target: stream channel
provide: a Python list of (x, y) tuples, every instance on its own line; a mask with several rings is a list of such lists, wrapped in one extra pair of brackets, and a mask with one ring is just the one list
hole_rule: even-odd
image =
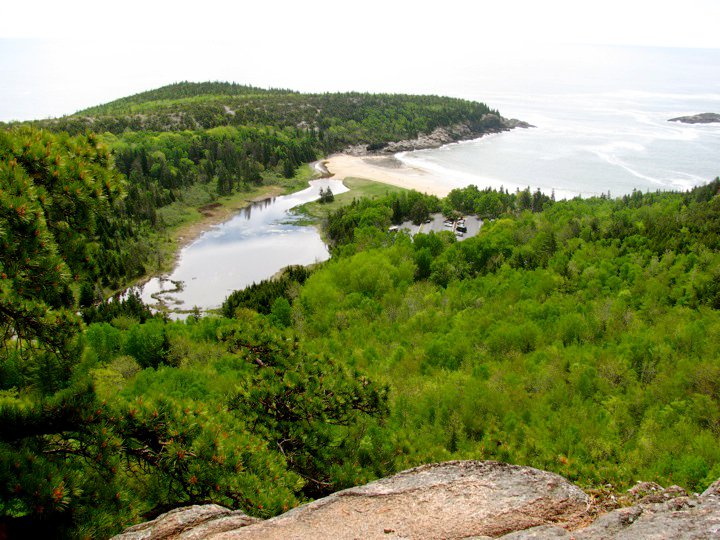
[(176, 267), (171, 274), (153, 278), (138, 289), (143, 302), (156, 309), (164, 306), (171, 318), (183, 318), (196, 307), (203, 311), (218, 308), (231, 292), (270, 278), (283, 268), (290, 265), (308, 265), (326, 260), (330, 257), (328, 249), (315, 226), (297, 223), (303, 218), (290, 212), (293, 207), (319, 199), (320, 189), (330, 188), (335, 195), (348, 191), (341, 181), (325, 179), (310, 181), (310, 186), (304, 190), (250, 204), (229, 220), (208, 230), (180, 251)]

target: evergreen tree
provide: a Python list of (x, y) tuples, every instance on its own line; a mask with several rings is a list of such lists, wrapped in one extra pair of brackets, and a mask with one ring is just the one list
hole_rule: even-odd
[(112, 468), (116, 466), (101, 419), (104, 406), (98, 403), (89, 380), (79, 370), (82, 358), (81, 325), (72, 286), (92, 263), (91, 253), (96, 217), (109, 211), (111, 202), (122, 194), (122, 181), (111, 169), (109, 152), (91, 136), (71, 138), (66, 135), (53, 136), (40, 131), (25, 129), (0, 134), (0, 340), (0, 383), (4, 398), (0, 402), (0, 521), (8, 531), (20, 530), (29, 522), (38, 530), (66, 529), (99, 498), (113, 501), (115, 490)]
[(334, 195), (330, 187), (328, 187), (325, 189), (321, 187), (319, 193), (319, 203), (323, 204), (333, 202), (334, 200)]

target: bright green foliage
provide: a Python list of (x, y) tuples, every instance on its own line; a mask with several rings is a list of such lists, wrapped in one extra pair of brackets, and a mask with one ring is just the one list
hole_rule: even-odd
[(125, 353), (133, 357), (137, 360), (141, 367), (149, 367), (156, 368), (162, 363), (166, 362), (169, 352), (169, 341), (165, 329), (165, 325), (160, 321), (150, 321), (143, 324), (133, 326), (127, 335), (124, 346)]
[[(324, 495), (341, 488), (354, 485), (363, 479), (362, 474), (367, 474), (357, 461), (361, 440), (368, 426), (366, 419), (371, 416), (383, 416), (387, 411), (387, 389), (379, 387), (356, 371), (351, 372), (329, 359), (304, 353), (296, 341), (288, 343), (285, 337), (264, 325), (245, 321), (241, 324), (224, 329), (220, 338), (230, 350), (253, 367), (230, 398), (229, 408), (254, 427), (254, 431), (277, 447), (288, 462), (288, 467), (302, 476), (307, 482), (303, 493), (314, 497)], [(386, 473), (388, 464), (377, 461), (363, 464), (377, 474)]]
[[(387, 413), (387, 389), (327, 358), (306, 354), (290, 336), (265, 322), (259, 314), (240, 309), (235, 320), (211, 318), (172, 323), (154, 320), (121, 328), (105, 323), (91, 324), (87, 330), (89, 353), (103, 360), (90, 370), (101, 397), (106, 398), (113, 416), (108, 421), (110, 431), (123, 439), (114, 451), (126, 457), (126, 465), (117, 469), (120, 500), (132, 502), (132, 509), (119, 518), (130, 522), (139, 514), (175, 506), (210, 501), (241, 509), (253, 515), (270, 516), (289, 509), (309, 496), (316, 496), (361, 483), (388, 472), (392, 463), (392, 446), (372, 443), (380, 432), (380, 422)], [(156, 369), (137, 371), (161, 350)], [(123, 353), (134, 353), (136, 361)]]
[(270, 319), (274, 325), (285, 328), (291, 325), (292, 321), (292, 315), (291, 306), (288, 300), (282, 297), (278, 297), (273, 303), (271, 309), (271, 315)]
[[(72, 527), (72, 516), (83, 520), (100, 491), (115, 512), (114, 483), (103, 445), (105, 437), (101, 421), (93, 410), (99, 406), (82, 370), (81, 322), (77, 314), (72, 284), (88, 272), (95, 249), (95, 225), (121, 193), (122, 183), (110, 167), (108, 151), (91, 136), (73, 138), (25, 129), (0, 133), (0, 315), (0, 367), (3, 396), (0, 402), (0, 521), (10, 520), (10, 528), (28, 522), (39, 529)], [(92, 462), (107, 464), (108, 468), (87, 468)]]
[[(308, 350), (332, 354), (341, 351), (351, 364), (390, 384), (392, 400), (387, 430), (399, 441), (397, 468), (452, 458), (498, 459), (553, 470), (583, 484), (631, 484), (638, 479), (656, 479), (698, 491), (720, 476), (720, 396), (715, 380), (720, 372), (720, 321), (717, 285), (720, 281), (720, 180), (687, 194), (634, 194), (618, 200), (596, 199), (557, 202), (538, 213), (521, 212), (515, 204), (496, 221), (485, 223), (480, 236), (456, 243), (442, 235), (417, 235), (412, 243), (384, 235), (384, 222), (374, 229), (385, 240), (358, 254), (360, 228), (338, 238), (354, 242), (336, 247), (335, 258), (308, 279), (294, 305), (294, 319)], [(361, 203), (338, 217), (391, 210), (392, 203), (380, 201)]]

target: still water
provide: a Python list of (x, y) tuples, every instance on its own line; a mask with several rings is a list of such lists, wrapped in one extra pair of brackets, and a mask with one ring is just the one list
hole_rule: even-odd
[(330, 188), (335, 195), (348, 190), (340, 181), (323, 179), (310, 182), (310, 187), (299, 192), (254, 203), (242, 210), (232, 219), (207, 231), (191, 244), (182, 249), (176, 268), (170, 275), (151, 279), (140, 289), (143, 302), (156, 307), (162, 302), (171, 310), (186, 311), (197, 307), (203, 310), (219, 307), (231, 292), (268, 278), (288, 265), (307, 265), (329, 259), (329, 252), (315, 227), (297, 224), (298, 218), (288, 211), (294, 207), (318, 199), (320, 189)]

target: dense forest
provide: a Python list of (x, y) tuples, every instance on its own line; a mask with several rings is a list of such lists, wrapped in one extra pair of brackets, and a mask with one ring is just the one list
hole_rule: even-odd
[(479, 136), (484, 132), (502, 129), (503, 123), (499, 113), (482, 103), (448, 97), (389, 94), (345, 93), (303, 94), (287, 90), (267, 90), (228, 83), (191, 83), (185, 81), (95, 107), (61, 118), (34, 122), (35, 126), (57, 131), (66, 131), (72, 134), (82, 133), (89, 129), (99, 133), (110, 132), (118, 135), (128, 131), (195, 131), (226, 126), (250, 126), (303, 131), (316, 139), (316, 149), (326, 154), (341, 150), (350, 145), (361, 144), (379, 147), (388, 142), (414, 138), (423, 133), (430, 133), (436, 128), (463, 124)]
[[(170, 221), (169, 207), (199, 191), (209, 196), (283, 178), (285, 163), (296, 166), (324, 151), (317, 130), (277, 125), (251, 125), (166, 133), (66, 134), (19, 127), (0, 132), (0, 502), (0, 536), (100, 538), (178, 505), (214, 502), (266, 518), (317, 497), (418, 464), (451, 459), (495, 459), (555, 471), (588, 488), (610, 485), (619, 492), (641, 478), (700, 491), (720, 475), (720, 179), (686, 193), (649, 193), (560, 201), (540, 192), (461, 189), (442, 199), (411, 192), (357, 200), (330, 213), (323, 225), (334, 256), (311, 270), (292, 267), (281, 277), (229, 295), (221, 314), (172, 322), (150, 312), (135, 295), (102, 303), (103, 290), (143, 273), (153, 251), (152, 236)], [(451, 233), (408, 235), (387, 230), (392, 223), (423, 220), (431, 212), (478, 215), (486, 220), (478, 236), (459, 242)], [(118, 103), (118, 111), (173, 100), (204, 100), (205, 93), (180, 85)], [(221, 87), (238, 100), (264, 94), (253, 87)], [(303, 98), (285, 91), (267, 91), (275, 99)]]

